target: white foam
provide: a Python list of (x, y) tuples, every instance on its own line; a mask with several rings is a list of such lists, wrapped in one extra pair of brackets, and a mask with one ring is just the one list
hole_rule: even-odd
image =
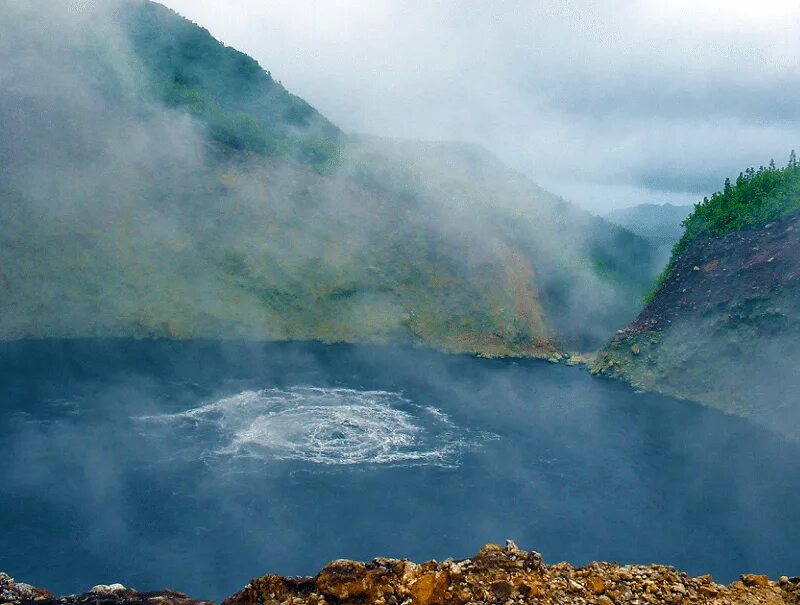
[(476, 434), (457, 428), (446, 414), (436, 408), (420, 406), (393, 392), (305, 386), (242, 392), (180, 413), (140, 417), (144, 421), (214, 429), (219, 440), (210, 452), (215, 458), (235, 458), (242, 457), (277, 460), (294, 460), (327, 465), (379, 464), (434, 464), (448, 467), (457, 464), (459, 453), (485, 439), (486, 435)]

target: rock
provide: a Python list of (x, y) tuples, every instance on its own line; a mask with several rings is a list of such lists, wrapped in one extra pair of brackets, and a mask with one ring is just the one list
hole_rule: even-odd
[(23, 599), (33, 599), (35, 595), (35, 588), (29, 584), (23, 583), (16, 583), (15, 588), (16, 594)]
[(741, 580), (746, 586), (757, 587), (765, 587), (769, 586), (769, 580), (768, 576), (764, 575), (748, 574), (741, 574)]
[[(543, 565), (539, 553), (523, 550), (509, 539), (505, 546), (485, 545), (473, 559), (415, 564), (406, 560), (378, 558), (369, 563), (346, 560), (334, 560), (313, 577), (287, 578), (270, 574), (254, 579), (240, 592), (226, 599), (222, 605), (525, 605), (529, 604), (556, 605), (692, 604), (699, 605), (800, 605), (800, 579), (781, 576), (778, 587), (765, 576), (746, 574), (728, 587), (714, 583), (711, 576), (692, 577), (667, 566), (620, 565), (600, 562), (577, 568), (565, 562), (549, 566)], [(45, 591), (15, 582), (0, 572), (0, 605), (35, 605), (21, 595), (33, 593), (36, 605), (211, 605), (172, 591), (142, 594), (118, 584), (94, 586), (90, 593), (57, 599)]]
[(120, 584), (102, 585), (94, 586), (87, 594), (56, 598), (46, 590), (22, 583), (15, 582), (12, 578), (0, 572), (0, 605), (30, 605), (34, 603), (38, 605), (214, 605), (210, 602), (193, 600), (184, 594), (169, 590), (160, 592), (139, 593)]
[(687, 591), (685, 586), (684, 585), (680, 583), (676, 583), (671, 586), (672, 593), (673, 592), (674, 592), (678, 594), (685, 595)]
[(19, 603), (23, 601), (42, 601), (53, 600), (53, 595), (44, 589), (37, 588), (25, 583), (15, 582), (13, 578), (0, 571), (0, 604), (5, 605)]
[(479, 551), (476, 558), (480, 558), (484, 557), (491, 556), (498, 553), (502, 553), (503, 549), (499, 546), (495, 544), (485, 544)]
[(595, 595), (599, 595), (603, 594), (606, 590), (606, 585), (605, 581), (601, 578), (597, 576), (590, 576), (585, 581), (587, 589)]
[(319, 592), (323, 594), (340, 600), (363, 596), (367, 592), (366, 575), (366, 567), (364, 563), (347, 560), (336, 560), (329, 563), (318, 575), (316, 584)]
[(526, 597), (532, 597), (536, 598), (541, 597), (543, 593), (542, 586), (533, 582), (525, 581), (520, 584), (519, 589), (520, 594)]
[(440, 604), (444, 602), (444, 596), (449, 582), (447, 574), (443, 572), (431, 572), (418, 577), (413, 583), (409, 589), (412, 597), (412, 602), (416, 605), (428, 605), (434, 603)]
[(103, 594), (114, 593), (128, 590), (125, 586), (119, 583), (112, 583), (114, 584), (106, 585), (102, 584), (92, 587), (89, 592), (99, 594)]
[(514, 594), (515, 590), (512, 584), (505, 580), (500, 580), (502, 581), (493, 582), (490, 588), (496, 599), (504, 601), (508, 600)]

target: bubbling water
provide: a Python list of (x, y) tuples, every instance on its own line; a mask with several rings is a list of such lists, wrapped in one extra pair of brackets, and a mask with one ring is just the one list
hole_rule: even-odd
[(290, 460), (323, 465), (389, 464), (424, 464), (446, 466), (457, 466), (460, 453), (493, 436), (459, 428), (439, 409), (418, 405), (395, 392), (300, 386), (283, 389), (273, 388), (255, 391), (246, 391), (179, 413), (140, 417), (140, 421), (163, 423), (188, 429), (190, 434), (197, 429), (211, 429), (217, 441), (210, 453), (216, 459), (250, 458), (265, 460)]

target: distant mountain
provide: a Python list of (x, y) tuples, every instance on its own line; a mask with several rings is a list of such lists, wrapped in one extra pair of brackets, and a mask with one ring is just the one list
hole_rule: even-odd
[(800, 437), (800, 373), (796, 370), (800, 362), (800, 196), (800, 167), (793, 156), (785, 169), (770, 167), (746, 171), (733, 183), (727, 181), (724, 189), (697, 206), (686, 222), (686, 230), (647, 305), (636, 320), (619, 332), (596, 358), (593, 371), (622, 379), (636, 386), (698, 401), (748, 418), (782, 432)]
[(0, 271), (0, 338), (118, 336), (204, 338), (302, 339), (415, 343), (454, 352), (558, 357), (560, 350), (600, 346), (609, 330), (631, 318), (658, 268), (653, 248), (648, 241), (585, 212), (542, 190), (480, 148), (463, 144), (406, 142), (346, 135), (303, 100), (291, 94), (249, 57), (216, 41), (207, 31), (158, 4), (142, 0), (77, 5), (45, 0), (46, 10), (21, 1), (0, 4)]
[(683, 228), (681, 224), (695, 208), (691, 205), (674, 205), (667, 203), (662, 205), (654, 204), (643, 204), (627, 208), (619, 209), (606, 214), (605, 219), (653, 242), (659, 251), (659, 256), (666, 261), (673, 245), (680, 239), (683, 233)]

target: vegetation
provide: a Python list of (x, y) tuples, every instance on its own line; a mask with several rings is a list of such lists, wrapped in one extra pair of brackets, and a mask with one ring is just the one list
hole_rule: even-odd
[(145, 87), (151, 97), (169, 106), (187, 111), (203, 125), (210, 139), (234, 150), (293, 159), (302, 163), (318, 166), (334, 160), (338, 152), (339, 130), (302, 99), (290, 93), (252, 58), (217, 41), (209, 32), (161, 5), (145, 0), (126, 4), (124, 19), (134, 52), (144, 72)]
[(20, 15), (0, 3), (0, 33), (19, 32), (12, 56), (0, 60), (20, 83), (0, 95), (0, 121), (8, 131), (0, 142), (0, 182), (0, 339), (31, 337), (136, 336), (174, 338), (238, 338), (343, 341), (412, 342), (448, 351), (498, 355), (551, 356), (559, 345), (584, 351), (599, 346), (609, 332), (635, 314), (640, 296), (653, 279), (650, 243), (591, 215), (542, 190), (477, 146), (346, 136), (310, 106), (289, 93), (252, 59), (214, 40), (208, 32), (166, 8), (144, 0), (129, 0), (87, 24), (82, 20), (64, 35), (64, 18), (35, 22), (26, 3), (12, 3)]
[(723, 189), (695, 205), (695, 209), (683, 222), (684, 234), (673, 248), (670, 261), (658, 278), (655, 287), (643, 298), (646, 305), (652, 301), (659, 287), (669, 275), (676, 260), (693, 242), (704, 239), (720, 237), (736, 231), (762, 227), (800, 210), (800, 168), (795, 151), (791, 151), (788, 165), (782, 168), (777, 167), (773, 159), (768, 166), (762, 166), (758, 169), (750, 168), (740, 174), (734, 183), (726, 179)]

